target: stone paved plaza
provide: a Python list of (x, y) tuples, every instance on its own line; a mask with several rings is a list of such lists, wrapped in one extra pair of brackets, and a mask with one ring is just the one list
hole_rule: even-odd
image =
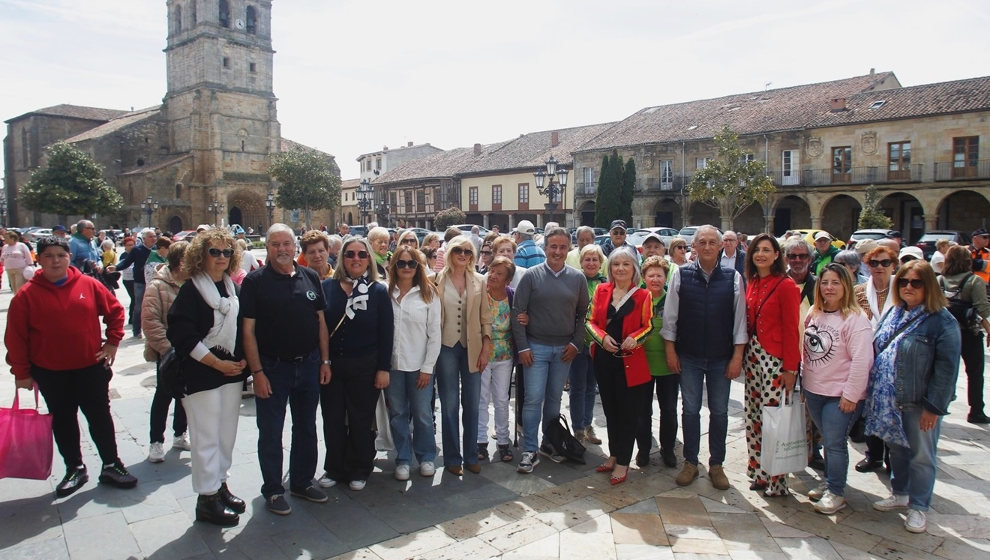
[[(939, 473), (927, 533), (914, 535), (903, 530), (903, 513), (879, 513), (869, 503), (890, 493), (882, 475), (849, 472), (848, 507), (832, 517), (815, 513), (804, 493), (817, 485), (821, 474), (810, 470), (790, 478), (791, 496), (771, 499), (747, 489), (741, 383), (732, 384), (727, 472), (733, 487), (727, 491), (714, 490), (702, 468), (702, 477), (686, 489), (675, 486), (676, 469), (665, 468), (655, 453), (650, 467), (632, 470), (628, 481), (613, 488), (595, 469), (605, 448), (590, 446), (587, 465), (543, 461), (532, 475), (516, 474), (515, 463), (485, 465), (480, 475), (453, 477), (441, 469), (432, 480), (415, 475), (406, 483), (392, 478), (393, 464), (382, 451), (367, 488), (359, 493), (335, 486), (326, 505), (289, 499), (293, 513), (283, 518), (267, 512), (260, 496), (261, 475), (257, 465), (253, 399), (244, 399), (230, 483), (232, 491), (249, 501), (238, 528), (224, 529), (193, 522), (196, 497), (189, 481), (189, 452), (168, 451), (165, 463), (148, 464), (148, 413), (154, 386), (154, 365), (142, 360), (143, 341), (127, 337), (121, 346), (110, 390), (120, 456), (140, 481), (135, 490), (120, 490), (96, 484), (99, 461), (86, 434), (82, 443), (92, 479), (78, 493), (56, 500), (53, 489), (64, 473), (57, 451), (52, 477), (43, 481), (0, 479), (0, 559), (81, 559), (340, 558), (373, 560), (424, 559), (701, 559), (956, 559), (990, 559), (990, 431), (965, 422), (965, 375), (961, 375), (951, 415), (944, 421), (939, 453)], [(15, 389), (7, 367), (0, 377), (0, 406), (9, 407)], [(4, 329), (11, 294), (6, 285), (0, 294), (0, 323)], [(599, 435), (605, 435), (604, 418), (599, 409), (595, 422)], [(853, 444), (851, 462), (862, 459), (863, 446)], [(702, 463), (708, 454), (703, 435)], [(21, 391), (22, 406), (29, 394)]]

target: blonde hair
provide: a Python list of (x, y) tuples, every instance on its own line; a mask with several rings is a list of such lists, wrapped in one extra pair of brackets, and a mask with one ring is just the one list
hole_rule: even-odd
[(822, 294), (822, 279), (827, 272), (835, 273), (838, 277), (843, 289), (843, 295), (839, 303), (839, 310), (844, 318), (855, 313), (864, 313), (863, 309), (856, 300), (854, 289), (854, 282), (852, 274), (844, 264), (832, 262), (824, 267), (816, 282), (814, 302), (809, 313), (825, 313), (824, 304), (824, 297)]
[(347, 250), (347, 247), (357, 243), (360, 247), (354, 250), (363, 250), (367, 252), (368, 266), (367, 272), (369, 280), (373, 282), (379, 281), (379, 277), (376, 262), (374, 258), (375, 253), (371, 250), (370, 245), (366, 238), (350, 236), (345, 240), (341, 249), (337, 268), (334, 270), (333, 279), (340, 281), (347, 277), (344, 261), (345, 257), (344, 254)]
[(228, 274), (239, 269), (242, 255), (240, 247), (236, 244), (235, 239), (231, 233), (225, 229), (215, 228), (198, 233), (192, 240), (182, 259), (182, 271), (190, 278), (203, 271), (207, 252), (213, 242), (225, 244), (235, 252), (229, 260), (225, 272)]
[(445, 260), (442, 272), (449, 274), (453, 259), (449, 258), (450, 252), (453, 247), (459, 247), (466, 251), (470, 258), (466, 268), (473, 271), (476, 260), (475, 250), (473, 242), (466, 235), (458, 235), (447, 241), (446, 245)]

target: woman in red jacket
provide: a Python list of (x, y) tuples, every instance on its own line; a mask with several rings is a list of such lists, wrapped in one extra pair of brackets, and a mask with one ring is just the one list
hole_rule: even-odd
[(767, 497), (787, 495), (786, 475), (771, 476), (761, 468), (762, 420), (763, 407), (775, 407), (781, 405), (785, 393), (793, 390), (800, 361), (800, 339), (798, 327), (800, 312), (800, 292), (795, 283), (786, 274), (783, 255), (776, 239), (766, 233), (755, 236), (746, 254), (747, 297), (747, 322), (750, 339), (744, 354), (746, 435), (749, 454), (748, 475), (753, 481), (750, 490), (762, 490)]
[(624, 482), (627, 477), (638, 424), (638, 411), (643, 408), (642, 403), (651, 396), (649, 391), (650, 371), (642, 345), (652, 328), (652, 302), (649, 290), (640, 288), (639, 257), (633, 249), (624, 246), (615, 249), (610, 255), (608, 262), (608, 282), (597, 285), (589, 310), (586, 328), (594, 340), (591, 352), (600, 395), (607, 422), (609, 459), (597, 468), (597, 472), (611, 472), (610, 483), (614, 485)]

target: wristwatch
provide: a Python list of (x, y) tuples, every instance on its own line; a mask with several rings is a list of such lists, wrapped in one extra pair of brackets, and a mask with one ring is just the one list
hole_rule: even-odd
[(322, 363), (324, 365), (331, 365), (331, 360), (327, 359), (325, 360), (323, 360)]

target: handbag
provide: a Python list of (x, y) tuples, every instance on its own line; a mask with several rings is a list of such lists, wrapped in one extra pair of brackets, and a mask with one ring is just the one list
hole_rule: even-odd
[(376, 431), (377, 431), (375, 444), (377, 450), (394, 450), (395, 448), (390, 427), (390, 419), (385, 395), (385, 391), (380, 391), (378, 400), (376, 406)]
[(808, 443), (805, 425), (805, 409), (802, 402), (791, 396), (789, 404), (787, 399), (778, 407), (762, 407), (762, 436), (761, 467), (770, 477), (804, 470), (808, 464)]
[(545, 441), (552, 446), (556, 455), (562, 456), (569, 460), (582, 464), (585, 464), (584, 456), (586, 449), (575, 437), (570, 430), (569, 425), (564, 415), (560, 414), (556, 421), (549, 423), (544, 430)]
[(186, 385), (183, 373), (183, 368), (185, 357), (177, 354), (174, 347), (172, 347), (162, 355), (158, 368), (158, 382), (160, 386), (166, 390), (175, 398), (183, 398), (186, 394)]
[(35, 408), (20, 409), (19, 404), (19, 391), (15, 390), (15, 394), (12, 408), (0, 408), (0, 478), (18, 478), (42, 480), (47, 479), (52, 473), (53, 450), (52, 415), (39, 413), (39, 389), (34, 385)]

